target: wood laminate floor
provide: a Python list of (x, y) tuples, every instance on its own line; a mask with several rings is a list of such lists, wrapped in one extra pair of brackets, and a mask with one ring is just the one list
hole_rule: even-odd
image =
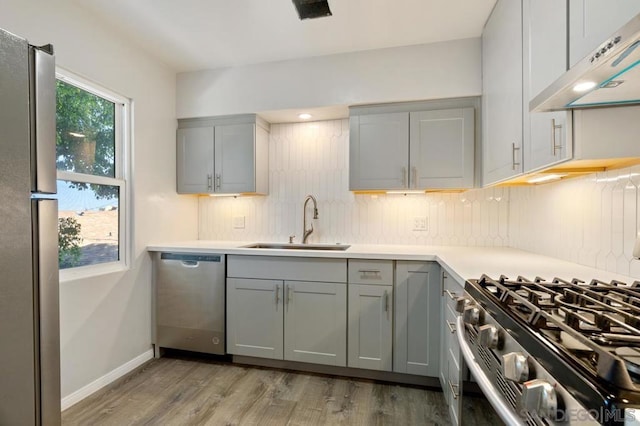
[[(62, 418), (64, 425), (266, 425), (450, 425), (450, 419), (443, 396), (440, 391), (364, 380), (254, 367), (240, 366), (208, 359), (181, 355), (152, 360), (142, 367), (92, 395), (64, 412)], [(484, 398), (465, 398), (464, 417), (468, 425), (497, 425), (501, 424)]]

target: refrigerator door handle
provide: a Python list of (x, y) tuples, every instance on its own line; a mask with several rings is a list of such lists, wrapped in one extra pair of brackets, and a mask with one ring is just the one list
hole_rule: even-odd
[(55, 61), (52, 46), (48, 45), (41, 48), (30, 46), (29, 60), (30, 64), (30, 104), (32, 176), (31, 188), (32, 192), (37, 193), (53, 194), (57, 192), (56, 175), (56, 94)]
[(59, 425), (61, 408), (60, 367), (59, 297), (58, 240), (57, 226), (58, 222), (58, 201), (54, 199), (34, 198), (32, 204), (34, 285), (36, 321), (35, 346), (37, 350), (36, 356), (39, 381), (36, 388), (36, 397), (41, 402), (35, 406), (40, 408), (39, 417), (45, 425)]

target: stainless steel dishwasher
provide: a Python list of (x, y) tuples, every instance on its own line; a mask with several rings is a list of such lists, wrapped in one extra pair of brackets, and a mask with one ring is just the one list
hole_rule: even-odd
[(179, 349), (214, 354), (225, 354), (225, 256), (217, 254), (193, 254), (157, 252), (154, 256), (154, 303), (155, 327), (154, 334), (155, 356), (159, 357), (161, 348)]

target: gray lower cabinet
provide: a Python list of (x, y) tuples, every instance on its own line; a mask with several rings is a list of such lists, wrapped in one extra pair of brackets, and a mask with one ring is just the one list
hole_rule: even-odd
[(441, 360), (440, 372), (439, 376), (444, 395), (453, 425), (458, 425), (460, 421), (461, 409), (462, 401), (460, 397), (462, 390), (462, 379), (465, 375), (464, 367), (456, 334), (456, 319), (458, 315), (456, 311), (456, 298), (463, 296), (463, 287), (455, 280), (448, 275), (445, 271), (441, 271), (441, 302), (442, 315), (440, 320), (441, 338), (440, 342)]
[(346, 284), (341, 283), (290, 281), (284, 281), (285, 290), (284, 331), (284, 359), (287, 360), (338, 366), (346, 366), (346, 341), (347, 337), (346, 328), (347, 305)]
[(386, 371), (392, 371), (392, 351), (393, 287), (384, 285), (349, 284), (349, 324), (348, 328), (349, 344), (349, 353), (348, 366), (358, 368)]
[(346, 366), (347, 350), (347, 309), (346, 260), (257, 256), (237, 256), (229, 255), (227, 266), (227, 350), (230, 354), (340, 366)]
[(348, 291), (349, 295), (348, 310), (349, 314), (348, 329), (348, 367), (385, 371), (392, 371), (393, 323), (393, 282), (394, 262), (390, 260), (375, 260), (349, 259), (348, 264)]
[(227, 351), (232, 354), (277, 359), (283, 359), (283, 327), (284, 321), (283, 282), (278, 280), (235, 278), (227, 278)]
[(440, 306), (439, 265), (435, 262), (397, 261), (395, 276), (395, 330), (393, 360), (393, 371), (403, 373), (435, 377), (439, 376), (440, 360), (439, 346), (440, 340)]

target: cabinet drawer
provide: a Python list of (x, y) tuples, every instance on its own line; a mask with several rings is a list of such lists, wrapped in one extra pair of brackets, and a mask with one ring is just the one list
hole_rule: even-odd
[(375, 260), (363, 260), (349, 259), (348, 264), (348, 282), (351, 284), (388, 285), (393, 285), (393, 261)]
[(457, 299), (463, 296), (464, 292), (463, 287), (456, 280), (451, 277), (443, 270), (443, 296), (446, 301), (446, 305), (451, 308), (451, 310), (455, 312), (456, 310)]
[(347, 276), (347, 261), (342, 259), (293, 257), (229, 255), (227, 262), (227, 277), (305, 281), (315, 281), (345, 283)]
[(449, 355), (449, 357), (452, 357), (456, 362), (459, 366), (460, 358), (460, 349), (459, 344), (457, 338), (456, 332), (451, 332), (451, 329), (455, 329), (456, 325), (456, 321), (458, 314), (450, 308), (448, 306), (445, 310), (445, 324), (447, 336)]

